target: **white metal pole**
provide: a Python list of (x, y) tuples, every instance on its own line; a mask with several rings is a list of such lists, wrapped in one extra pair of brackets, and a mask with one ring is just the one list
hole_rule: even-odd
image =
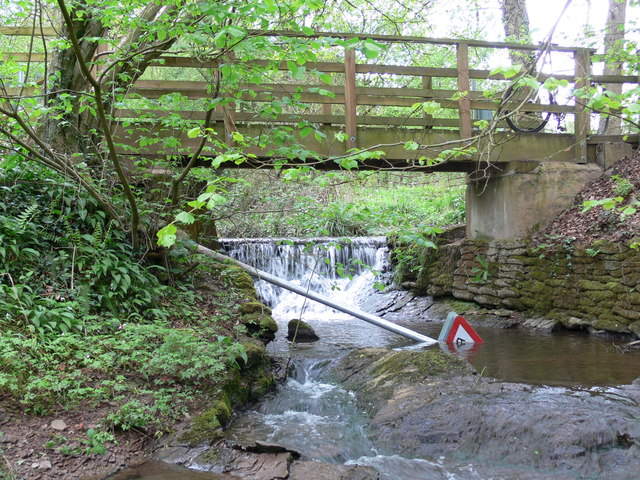
[(287, 281), (227, 256), (202, 246), (198, 245), (196, 252), (216, 259), (222, 261), (230, 261), (243, 269), (253, 276), (301, 295), (318, 302), (395, 333), (425, 344), (429, 345), (437, 343), (437, 340), (421, 334), (376, 316), (352, 307), (347, 307), (338, 303), (327, 297), (292, 284)]

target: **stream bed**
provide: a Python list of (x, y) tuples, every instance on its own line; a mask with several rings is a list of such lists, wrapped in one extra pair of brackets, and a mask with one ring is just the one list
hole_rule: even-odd
[[(264, 301), (272, 306), (281, 331), (268, 348), (269, 354), (291, 364), (287, 381), (252, 410), (239, 413), (227, 430), (227, 439), (242, 444), (258, 441), (278, 444), (299, 452), (304, 458), (338, 464), (356, 464), (376, 467), (382, 480), (524, 480), (605, 479), (632, 480), (640, 478), (640, 371), (640, 351), (623, 353), (618, 345), (623, 340), (574, 332), (544, 332), (505, 324), (503, 320), (486, 314), (475, 328), (486, 343), (462, 346), (435, 345), (427, 348), (446, 350), (469, 361), (477, 371), (478, 382), (453, 382), (438, 388), (440, 393), (424, 405), (409, 394), (387, 412), (381, 410), (373, 419), (366, 415), (356, 393), (335, 383), (331, 370), (336, 360), (359, 348), (380, 347), (395, 349), (416, 349), (412, 341), (259, 282), (257, 286)], [(310, 249), (304, 242), (226, 242), (231, 255), (275, 275), (296, 282), (389, 318), (436, 339), (447, 309), (426, 298), (399, 291), (378, 294), (373, 292), (373, 271), (386, 271), (384, 238), (356, 240), (337, 248), (334, 241), (316, 241)], [(175, 470), (174, 465), (163, 470), (162, 464), (154, 463), (119, 473), (114, 480), (235, 478), (219, 474)], [(287, 321), (299, 317), (313, 325), (321, 341), (293, 346), (285, 339)], [(335, 274), (336, 268), (352, 268), (351, 279)], [(196, 462), (188, 465), (194, 469), (206, 469)]]

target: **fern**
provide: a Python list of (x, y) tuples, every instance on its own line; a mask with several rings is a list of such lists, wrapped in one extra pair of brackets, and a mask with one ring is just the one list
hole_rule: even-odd
[(9, 220), (6, 224), (7, 227), (15, 233), (23, 233), (26, 229), (28, 225), (32, 222), (34, 218), (37, 214), (39, 209), (39, 205), (34, 202), (17, 216), (14, 218), (9, 218)]
[(107, 225), (107, 227), (104, 233), (102, 242), (100, 246), (103, 248), (106, 246), (107, 242), (109, 239), (111, 231), (113, 227), (116, 223), (114, 220), (110, 220)]
[(97, 221), (93, 232), (92, 235), (93, 236), (95, 245), (99, 246), (100, 247), (104, 247), (105, 237), (102, 225), (102, 223)]
[(82, 238), (80, 231), (77, 227), (72, 227), (70, 223), (68, 218), (64, 218), (64, 222), (66, 233), (67, 238), (71, 241), (71, 243), (77, 246), (81, 244)]
[(39, 206), (38, 204), (34, 202), (23, 212), (16, 218), (16, 221), (18, 229), (21, 232), (25, 230), (28, 224), (32, 222), (38, 212)]
[(62, 199), (63, 197), (62, 192), (58, 192), (51, 200), (49, 203), (48, 216), (53, 217), (54, 217), (56, 213), (60, 213), (61, 212), (62, 204)]

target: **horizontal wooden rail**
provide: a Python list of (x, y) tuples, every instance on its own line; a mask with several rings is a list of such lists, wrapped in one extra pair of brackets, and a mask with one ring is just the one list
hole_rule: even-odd
[[(246, 31), (248, 37), (260, 36), (298, 38), (323, 38), (372, 40), (384, 43), (405, 43), (454, 46), (463, 42), (471, 47), (528, 51), (536, 51), (541, 49), (542, 45), (516, 43), (512, 42), (496, 42), (468, 39), (431, 38), (418, 36), (410, 36), (337, 32), (315, 32), (311, 34), (300, 32), (284, 30), (250, 30)], [(49, 37), (59, 35), (53, 27), (41, 27), (0, 26), (0, 34), (18, 36), (36, 36), (43, 35)], [(551, 51), (564, 52), (575, 52), (578, 47), (551, 45), (547, 48)], [(598, 49), (589, 49), (593, 54)]]
[[(280, 115), (270, 118), (260, 117), (257, 113), (241, 112), (235, 112), (235, 123), (274, 124), (291, 123), (303, 119), (309, 123), (318, 124), (345, 125), (345, 119), (344, 115), (310, 114), (299, 115), (299, 114)], [(386, 126), (409, 127), (437, 126), (451, 128), (457, 127), (458, 121), (454, 119), (429, 119), (421, 117), (412, 118), (383, 116), (373, 116), (357, 115), (357, 124), (365, 126)], [(115, 111), (114, 116), (120, 121), (124, 120), (144, 122), (155, 121), (156, 118), (164, 118), (176, 114), (185, 119), (189, 120), (200, 121), (204, 120), (206, 113), (201, 111), (162, 111), (146, 109), (141, 110), (129, 109), (120, 109)], [(214, 113), (211, 120), (220, 122), (225, 118), (221, 113)]]
[(54, 28), (50, 27), (43, 27), (42, 29), (39, 27), (8, 26), (0, 26), (0, 35), (15, 36), (39, 36), (43, 35), (46, 37), (51, 37), (58, 36), (58, 34)]

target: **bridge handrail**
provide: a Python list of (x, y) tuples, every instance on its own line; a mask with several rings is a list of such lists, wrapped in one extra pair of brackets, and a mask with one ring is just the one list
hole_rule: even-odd
[[(489, 70), (470, 68), (469, 48), (481, 48), (535, 51), (541, 49), (539, 45), (464, 39), (431, 38), (414, 36), (344, 33), (340, 32), (317, 32), (310, 35), (299, 32), (276, 30), (248, 30), (248, 36), (359, 39), (395, 44), (401, 43), (455, 46), (456, 68), (358, 63), (354, 49), (345, 49), (342, 63), (329, 61), (305, 64), (310, 69), (316, 69), (321, 72), (344, 74), (344, 85), (322, 85), (322, 89), (333, 94), (334, 98), (311, 92), (307, 90), (321, 85), (285, 83), (246, 87), (253, 90), (251, 98), (242, 93), (226, 92), (237, 99), (258, 104), (270, 101), (273, 97), (289, 95), (298, 88), (306, 89), (300, 96), (301, 101), (321, 107), (321, 113), (298, 113), (296, 118), (323, 125), (344, 125), (348, 148), (358, 147), (358, 126), (388, 126), (457, 129), (463, 139), (473, 135), (473, 111), (498, 109), (498, 100), (486, 100), (480, 92), (472, 89), (472, 80), (500, 80), (502, 75), (492, 75)], [(578, 87), (587, 85), (591, 81), (611, 83), (637, 83), (637, 77), (628, 75), (592, 75), (591, 63), (595, 49), (590, 48), (549, 45), (550, 51), (572, 54), (575, 65), (573, 75), (538, 73), (538, 79), (543, 80), (551, 76), (570, 81)], [(188, 82), (154, 81), (142, 78), (132, 86), (128, 93), (155, 98), (167, 93), (179, 93), (190, 99), (207, 98), (207, 84), (202, 82)], [(574, 115), (576, 155), (580, 161), (586, 161), (586, 147), (589, 134), (589, 114), (578, 101), (566, 106), (556, 105), (550, 106), (528, 105), (527, 110), (541, 110)], [(458, 111), (458, 118), (433, 118), (429, 115), (401, 117), (385, 115), (358, 115), (358, 107), (384, 106), (408, 108), (425, 101), (433, 102), (444, 109)], [(246, 111), (234, 112), (232, 107), (214, 114), (214, 120), (223, 121), (228, 137), (238, 123), (264, 124), (269, 121), (280, 123), (292, 123), (291, 115), (285, 114), (266, 120)], [(362, 74), (370, 74), (417, 77), (422, 79), (422, 88), (358, 86), (355, 78)], [(199, 59), (167, 54), (150, 65), (159, 68), (216, 68), (225, 62)], [(33, 35), (58, 36), (54, 28), (0, 27), (0, 35)], [(41, 53), (18, 53), (3, 54), (21, 62), (45, 62), (47, 57)], [(439, 89), (431, 87), (434, 78), (456, 79), (456, 89)], [(144, 110), (132, 108), (117, 109), (117, 119), (131, 119)], [(195, 120), (203, 117), (202, 111), (180, 110), (182, 116)], [(257, 59), (244, 63), (259, 66), (273, 64), (273, 60)], [(335, 115), (331, 110), (331, 105), (342, 105), (345, 114)], [(283, 60), (276, 68), (282, 71), (288, 70), (288, 64)], [(30, 94), (30, 89), (23, 89), (22, 94)]]
[[(310, 34), (288, 30), (266, 30), (248, 29), (246, 33), (250, 36), (271, 36), (301, 38), (327, 38), (371, 40), (388, 43), (412, 43), (419, 44), (456, 45), (460, 43), (465, 43), (472, 47), (501, 48), (530, 51), (535, 51), (540, 49), (542, 45), (508, 42), (496, 42), (472, 39), (431, 38), (429, 37), (358, 33), (336, 32), (315, 32)], [(41, 36), (52, 37), (60, 35), (52, 26), (43, 28), (0, 26), (0, 34), (4, 35), (27, 36)], [(565, 52), (572, 52), (584, 47), (563, 46), (552, 44), (547, 48), (552, 51)], [(588, 48), (594, 54), (598, 49)]]

